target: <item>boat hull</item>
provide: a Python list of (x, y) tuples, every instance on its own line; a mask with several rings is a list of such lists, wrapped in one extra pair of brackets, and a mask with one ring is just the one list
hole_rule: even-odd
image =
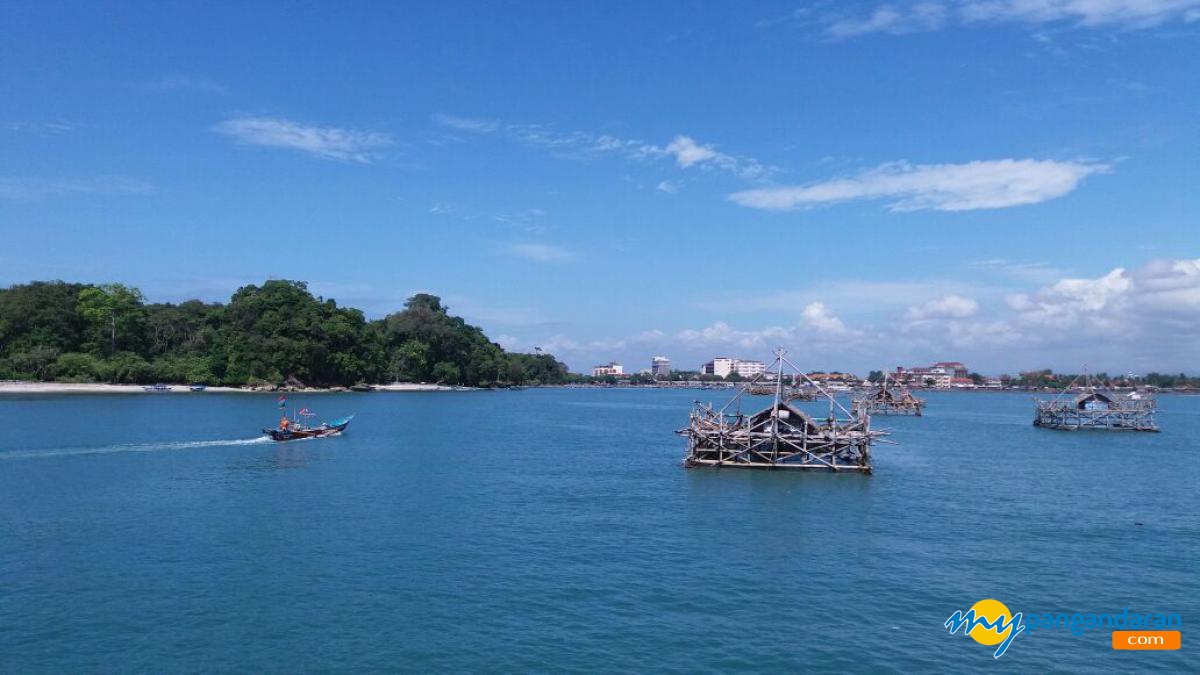
[(343, 422), (325, 427), (320, 427), (308, 429), (291, 429), (285, 430), (277, 429), (263, 429), (263, 433), (275, 441), (286, 441), (328, 437), (340, 435), (349, 424), (349, 419)]

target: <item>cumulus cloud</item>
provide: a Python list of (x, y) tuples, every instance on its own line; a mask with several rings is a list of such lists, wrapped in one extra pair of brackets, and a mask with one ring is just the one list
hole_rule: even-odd
[[(897, 307), (865, 321), (860, 317), (851, 328), (824, 303), (816, 300), (790, 306), (799, 308), (796, 322), (758, 326), (716, 321), (704, 327), (668, 332), (653, 330), (610, 340), (574, 341), (560, 335), (550, 344), (567, 358), (599, 360), (664, 352), (681, 364), (699, 363), (717, 354), (764, 359), (771, 348), (781, 345), (795, 349), (799, 358), (823, 367), (870, 369), (890, 364), (952, 359), (965, 361), (982, 372), (995, 373), (1050, 366), (1060, 369), (1078, 368), (1085, 363), (1099, 369), (1191, 371), (1200, 368), (1200, 350), (1196, 350), (1196, 336), (1200, 334), (1200, 259), (1156, 260), (1135, 268), (1119, 267), (1097, 276), (1061, 278), (1001, 302), (1001, 286), (984, 295), (985, 303), (959, 293), (925, 295), (928, 300), (907, 308)], [(777, 316), (780, 304), (769, 309)]]
[(369, 164), (378, 159), (378, 151), (395, 144), (389, 135), (377, 132), (308, 125), (281, 118), (261, 117), (241, 117), (224, 121), (214, 127), (213, 131), (230, 137), (242, 144), (289, 149), (306, 153), (324, 159)]
[(675, 182), (667, 180), (663, 180), (658, 183), (656, 187), (657, 190), (670, 194), (676, 194), (680, 188), (679, 184)]
[(729, 196), (732, 201), (746, 207), (780, 211), (855, 200), (888, 200), (888, 208), (893, 211), (937, 210), (942, 211), (959, 211), (1002, 208), (1043, 202), (1070, 193), (1086, 176), (1110, 170), (1107, 165), (1089, 162), (1022, 159), (1002, 159), (953, 164), (913, 165), (906, 162), (889, 163), (851, 177), (804, 185), (752, 189), (734, 193)]
[(1104, 276), (1094, 279), (1063, 279), (1033, 295), (1015, 294), (1008, 298), (1008, 304), (1019, 313), (1019, 320), (1027, 324), (1059, 330), (1073, 328), (1084, 322), (1111, 327), (1118, 325), (1112, 320), (1125, 312), (1133, 285), (1133, 280), (1124, 268), (1116, 268)]
[(910, 307), (905, 314), (908, 319), (917, 321), (934, 319), (951, 318), (961, 319), (974, 315), (978, 310), (978, 304), (975, 300), (955, 294), (949, 294), (939, 298), (933, 299), (921, 305)]
[(1053, 24), (1079, 28), (1133, 30), (1157, 26), (1174, 21), (1192, 22), (1200, 19), (1200, 0), (909, 0), (877, 4), (863, 11), (856, 9), (848, 11), (835, 4), (833, 10), (797, 12), (794, 18), (804, 24), (815, 25), (828, 39), (844, 39), (875, 33), (898, 35), (932, 31), (955, 26), (965, 27), (1008, 24), (1035, 27)]
[(676, 137), (662, 150), (667, 154), (673, 156), (680, 167), (688, 167), (718, 158), (720, 154), (709, 145), (699, 145), (691, 137), (681, 135)]
[(826, 334), (843, 335), (849, 332), (841, 319), (833, 315), (822, 302), (812, 302), (805, 306), (802, 312), (803, 325), (807, 327)]

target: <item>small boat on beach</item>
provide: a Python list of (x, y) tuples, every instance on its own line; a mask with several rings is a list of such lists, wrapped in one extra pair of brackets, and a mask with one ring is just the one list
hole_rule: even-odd
[(172, 388), (170, 386), (160, 383), (149, 386), (143, 386), (143, 389), (148, 392), (157, 393), (163, 393), (172, 391)]
[(206, 385), (202, 384), (197, 384), (189, 386), (189, 390), (193, 392), (202, 392), (206, 390)]
[(346, 428), (354, 416), (353, 414), (330, 422), (326, 422), (313, 426), (307, 422), (307, 418), (312, 418), (313, 414), (304, 409), (296, 413), (293, 420), (289, 420), (285, 415), (281, 420), (279, 426), (272, 428), (264, 428), (263, 433), (275, 441), (285, 441), (336, 436), (341, 434)]

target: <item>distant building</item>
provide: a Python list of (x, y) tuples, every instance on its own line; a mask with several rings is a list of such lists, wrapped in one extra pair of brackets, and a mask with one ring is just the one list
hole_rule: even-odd
[(969, 377), (969, 372), (966, 366), (960, 362), (937, 362), (929, 369), (937, 374), (947, 374), (957, 378), (965, 378)]
[(661, 356), (656, 356), (652, 358), (650, 373), (655, 378), (664, 377), (662, 378), (668, 377), (671, 371), (670, 365), (670, 361), (667, 357)]
[(743, 378), (751, 378), (764, 373), (766, 367), (764, 362), (758, 361), (753, 361), (737, 360), (734, 366), (735, 371)]
[(807, 377), (817, 383), (826, 384), (839, 383), (849, 385), (856, 384), (860, 378), (853, 374), (834, 371), (829, 373), (821, 372), (810, 372)]
[(962, 362), (938, 362), (928, 367), (917, 367), (905, 368), (898, 365), (895, 372), (888, 374), (890, 378), (901, 384), (918, 387), (929, 386), (931, 381), (934, 388), (950, 388), (954, 386), (964, 386), (969, 381), (969, 369)]
[(614, 376), (620, 376), (624, 375), (624, 370), (622, 365), (615, 362), (611, 362), (607, 364), (595, 366), (593, 369), (593, 376), (597, 377)]
[(725, 357), (717, 357), (702, 366), (701, 371), (703, 374), (724, 377), (733, 371), (733, 364), (736, 359)]
[(744, 378), (751, 378), (765, 372), (765, 363), (760, 361), (753, 361), (727, 357), (715, 357), (713, 360), (703, 365), (702, 374), (714, 375), (723, 378), (735, 373)]

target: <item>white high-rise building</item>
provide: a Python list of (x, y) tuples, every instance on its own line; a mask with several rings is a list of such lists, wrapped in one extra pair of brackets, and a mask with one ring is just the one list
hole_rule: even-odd
[(765, 363), (760, 361), (755, 361), (737, 360), (734, 367), (735, 371), (743, 378), (751, 378), (765, 372)]
[(726, 377), (732, 373), (736, 373), (743, 378), (753, 377), (765, 371), (765, 363), (728, 357), (716, 357), (701, 368), (703, 373), (722, 377)]
[(669, 376), (671, 370), (670, 365), (670, 361), (667, 357), (661, 356), (656, 356), (652, 358), (650, 373), (655, 378), (665, 377)]
[(607, 364), (595, 366), (593, 369), (593, 376), (600, 377), (612, 375), (613, 376), (620, 376), (624, 374), (623, 366), (615, 362), (611, 362)]

